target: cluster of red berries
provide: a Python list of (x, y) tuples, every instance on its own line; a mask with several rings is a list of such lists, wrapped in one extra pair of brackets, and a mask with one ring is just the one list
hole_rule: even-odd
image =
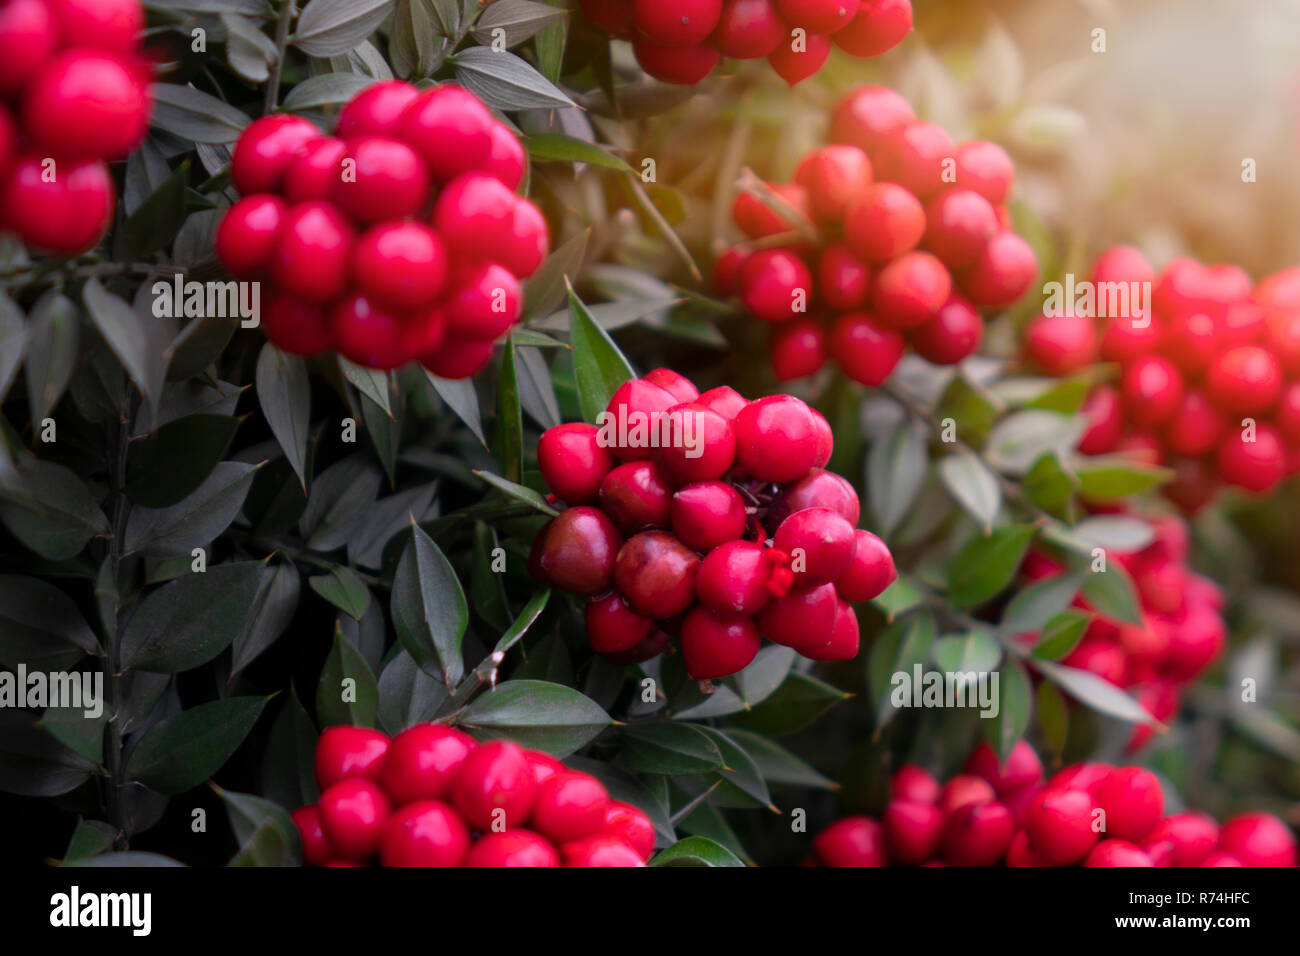
[(293, 354), (313, 355), (332, 347), (357, 364), (386, 371), (416, 359), (438, 376), (455, 379), (472, 376), (490, 360), (494, 341), (522, 317), (521, 280), (537, 270), (550, 249), (549, 227), (538, 207), (515, 192), (525, 171), (525, 153), (519, 140), (473, 93), (449, 83), (422, 90), (402, 81), (385, 81), (364, 88), (340, 110), (335, 137), (323, 135), (312, 122), (298, 116), (276, 113), (249, 124), (234, 147), (231, 180), (244, 197), (224, 215), (216, 236), (216, 251), (236, 277), (269, 281), (274, 288), (260, 315), (265, 334), (278, 347)]
[(908, 345), (934, 364), (953, 365), (975, 352), (983, 336), (983, 324), (978, 308), (1007, 306), (1025, 294), (1037, 275), (1037, 259), (1028, 244), (1012, 230), (1005, 203), (1012, 187), (1014, 168), (1005, 151), (988, 140), (955, 144), (941, 126), (918, 120), (906, 98), (884, 87), (866, 86), (852, 90), (833, 113), (830, 144), (807, 154), (798, 166), (794, 182), (768, 186), (768, 197), (742, 191), (733, 207), (733, 219), (749, 239), (727, 250), (716, 262), (714, 281), (718, 295), (738, 295), (747, 313), (771, 326), (770, 355), (776, 376), (783, 381), (815, 374), (832, 355), (849, 378), (877, 387), (890, 376)]
[(147, 135), (150, 113), (150, 72), (138, 46), (145, 16), (138, 0), (0, 0), (0, 232), (11, 231), (34, 249), (62, 255), (74, 255), (96, 246), (112, 222), (117, 193), (106, 161), (124, 158)]
[[(539, 579), (589, 600), (584, 613), (591, 648), (617, 664), (640, 663), (664, 651), (677, 635), (688, 674), (702, 681), (735, 674), (754, 660), (763, 636), (815, 660), (845, 660), (859, 652), (859, 626), (851, 603), (874, 599), (897, 577), (892, 556), (880, 538), (858, 527), (859, 499), (850, 482), (824, 469), (831, 455), (833, 438), (826, 419), (795, 396), (775, 395), (748, 401), (726, 385), (700, 394), (686, 378), (665, 368), (622, 384), (610, 400), (602, 426), (576, 423), (550, 428), (540, 438), (537, 461), (549, 488), (569, 506), (543, 528), (533, 544), (531, 570)], [(631, 429), (615, 433), (615, 423), (649, 423), (641, 434), (692, 440), (645, 442)]]
[[(1091, 270), (1094, 305), (1036, 318), (1026, 329), (1028, 355), (1047, 373), (1063, 377), (1103, 360), (1119, 364), (1119, 384), (1098, 384), (1083, 406), (1090, 426), (1078, 445), (1085, 454), (1120, 453), (1173, 468), (1176, 477), (1164, 490), (1170, 499), (1190, 513), (1208, 503), (1222, 483), (1261, 494), (1300, 468), (1300, 267), (1280, 272), (1255, 283), (1234, 265), (1205, 265), (1187, 257), (1170, 261), (1157, 275), (1138, 249), (1120, 246), (1104, 251)], [(1101, 315), (1118, 303), (1125, 314)]]
[(1035, 751), (1022, 740), (1003, 764), (987, 744), (979, 745), (960, 774), (942, 785), (922, 767), (905, 764), (891, 779), (891, 799), (880, 821), (864, 816), (841, 819), (814, 839), (815, 864), (827, 866), (947, 865), (964, 866), (1142, 866), (1296, 866), (1296, 839), (1284, 822), (1271, 814), (1254, 812), (1238, 815), (1221, 826), (1208, 815), (1192, 812), (1164, 815), (1165, 799), (1159, 779), (1142, 767), (1084, 763), (1068, 766), (1043, 783), (1043, 767)]
[(298, 809), (291, 816), (302, 838), (304, 863), (314, 866), (368, 865), (376, 861), (385, 866), (644, 866), (654, 849), (655, 833), (649, 818), (638, 807), (612, 800), (603, 784), (591, 775), (570, 769), (554, 757), (501, 740), (480, 744), (456, 728), (420, 723), (390, 738), (377, 730), (344, 726), (327, 728), (320, 737), (315, 754), (315, 776), (321, 792), (318, 802)]
[[(1154, 718), (1165, 723), (1178, 711), (1181, 687), (1197, 679), (1218, 657), (1226, 644), (1226, 625), (1222, 616), (1223, 594), (1210, 578), (1196, 573), (1188, 566), (1188, 529), (1182, 520), (1170, 517), (1154, 521), (1155, 539), (1137, 552), (1110, 552), (1108, 557), (1118, 562), (1133, 578), (1141, 604), (1142, 624), (1136, 625), (1111, 619), (1096, 612), (1081, 595), (1074, 600), (1077, 607), (1095, 613), (1081, 640), (1061, 663), (1088, 671), (1132, 693)], [(1063, 565), (1043, 551), (1030, 551), (1022, 570), (1027, 581), (1041, 581), (1066, 573)], [(1137, 726), (1127, 746), (1130, 752), (1138, 751), (1154, 733), (1151, 725)], [(1024, 636), (1031, 645), (1038, 635), (1029, 634)]]
[(817, 73), (829, 58), (833, 44), (856, 58), (877, 57), (898, 45), (913, 28), (912, 0), (580, 0), (580, 7), (591, 24), (617, 38), (630, 41), (639, 65), (651, 76), (668, 83), (692, 85), (706, 78), (723, 59), (767, 59), (774, 70), (792, 86)]

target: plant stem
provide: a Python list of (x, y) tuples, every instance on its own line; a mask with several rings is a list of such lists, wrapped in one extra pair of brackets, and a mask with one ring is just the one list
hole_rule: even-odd
[(125, 492), (127, 453), (130, 437), (130, 416), (124, 408), (119, 424), (116, 449), (110, 470), (111, 490), (114, 496), (109, 558), (112, 581), (112, 633), (107, 635), (104, 662), (109, 714), (106, 747), (109, 776), (107, 808), (110, 823), (115, 830), (114, 849), (125, 850), (129, 844), (122, 800), (122, 750), (123, 734), (119, 681), (120, 661), (120, 635), (124, 625), (119, 586), (123, 539), (129, 507), (129, 500)]
[(283, 64), (287, 51), (290, 23), (295, 12), (296, 0), (282, 0), (279, 19), (277, 24), (275, 40), (277, 54), (267, 86), (264, 104), (264, 113), (270, 113), (277, 109)]

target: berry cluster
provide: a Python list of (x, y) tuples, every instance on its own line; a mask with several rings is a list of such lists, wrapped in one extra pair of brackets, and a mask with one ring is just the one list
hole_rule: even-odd
[(279, 113), (258, 119), (243, 132), (233, 152), (230, 179), (243, 196), (222, 218), (215, 245), (222, 262), (237, 278), (268, 279), (274, 288), (261, 312), (267, 338), (284, 351), (311, 356), (332, 347), (357, 364), (386, 371), (416, 359), (438, 376), (455, 379), (472, 376), (490, 360), (494, 341), (522, 317), (521, 280), (535, 272), (549, 251), (549, 226), (538, 207), (515, 192), (525, 170), (525, 153), (517, 137), (474, 94), (449, 83), (423, 90), (401, 81), (386, 81), (364, 88), (340, 110), (335, 136), (324, 136), (308, 119)]
[[(688, 674), (699, 681), (725, 677), (744, 669), (756, 656), (763, 636), (815, 660), (844, 660), (858, 654), (859, 624), (850, 603), (874, 599), (897, 576), (888, 547), (872, 533), (858, 528), (859, 498), (848, 481), (824, 469), (832, 452), (832, 433), (824, 417), (796, 397), (780, 394), (749, 401), (725, 385), (700, 394), (687, 379), (665, 368), (624, 383), (611, 398), (602, 428), (580, 422), (551, 428), (540, 439), (537, 458), (548, 487), (570, 506), (543, 528), (533, 544), (532, 572), (543, 581), (589, 600), (584, 613), (591, 648), (617, 664), (634, 664), (657, 656), (677, 635)], [(630, 429), (622, 442), (609, 430), (615, 422), (646, 422), (657, 434), (694, 435), (693, 448), (675, 440), (650, 447)]]
[(984, 328), (978, 308), (1007, 306), (1025, 294), (1037, 275), (1037, 259), (1027, 243), (1012, 230), (1005, 205), (1015, 173), (1008, 155), (993, 142), (973, 141), (957, 145), (940, 126), (918, 120), (906, 98), (884, 87), (864, 86), (851, 91), (835, 108), (829, 144), (806, 155), (797, 168), (794, 181), (740, 193), (733, 207), (733, 219), (749, 239), (727, 250), (716, 262), (714, 281), (718, 295), (738, 295), (748, 314), (771, 325), (770, 356), (777, 379), (785, 381), (815, 374), (832, 355), (849, 378), (877, 387), (889, 377), (908, 345), (934, 364), (955, 364), (975, 352)]
[(922, 767), (906, 764), (891, 779), (891, 799), (880, 821), (861, 815), (840, 820), (816, 836), (813, 846), (816, 863), (825, 866), (949, 865), (962, 866), (1142, 866), (1296, 866), (1296, 839), (1282, 820), (1268, 813), (1243, 813), (1221, 825), (1205, 814), (1190, 812), (1164, 816), (1165, 799), (1159, 779), (1142, 767), (1084, 763), (1068, 766), (1043, 783), (1043, 766), (1034, 750), (1022, 740), (1002, 765), (986, 743), (973, 752), (962, 773), (942, 785)]
[(122, 159), (146, 137), (150, 115), (150, 70), (140, 54), (139, 40), (145, 17), (139, 0), (6, 0), (0, 3), (0, 231), (12, 231), (32, 248), (60, 255), (80, 254), (98, 244), (112, 221), (117, 193), (106, 161)]
[[(1155, 538), (1146, 548), (1135, 552), (1111, 552), (1109, 558), (1118, 561), (1134, 580), (1141, 604), (1142, 624), (1134, 625), (1095, 613), (1081, 640), (1061, 663), (1089, 671), (1122, 688), (1129, 689), (1154, 718), (1165, 723), (1178, 711), (1181, 687), (1194, 681), (1216, 660), (1226, 644), (1226, 625), (1222, 616), (1223, 596), (1214, 581), (1191, 570), (1187, 563), (1189, 543), (1187, 526), (1178, 518), (1166, 518), (1154, 522)], [(1031, 551), (1022, 569), (1027, 581), (1045, 580), (1065, 573), (1065, 567), (1045, 552)], [(1142, 747), (1154, 732), (1149, 725), (1137, 726), (1127, 746), (1131, 753)], [(1087, 611), (1095, 611), (1081, 595), (1074, 604)], [(1025, 639), (1031, 644), (1037, 635), (1028, 634)]]
[(321, 793), (317, 803), (297, 809), (291, 816), (302, 838), (304, 863), (314, 866), (367, 865), (377, 860), (382, 866), (643, 866), (654, 850), (655, 834), (649, 818), (638, 808), (611, 799), (603, 784), (588, 774), (568, 769), (557, 758), (501, 740), (479, 744), (461, 731), (442, 725), (421, 723), (390, 738), (377, 730), (343, 726), (325, 729), (315, 752), (315, 774)]
[[(1300, 466), (1300, 268), (1288, 269), (1253, 284), (1246, 273), (1234, 265), (1205, 265), (1189, 258), (1174, 259), (1157, 274), (1139, 250), (1120, 246), (1105, 251), (1094, 264), (1091, 276), (1095, 303), (1036, 318), (1026, 329), (1027, 354), (1047, 373), (1063, 377), (1102, 360), (1119, 364), (1119, 384), (1098, 384), (1084, 406), (1090, 424), (1078, 447), (1085, 454), (1121, 453), (1175, 469), (1175, 480), (1164, 488), (1170, 500), (1192, 513), (1210, 501), (1221, 484), (1235, 485), (1252, 492), (1266, 493)], [(1113, 300), (1130, 306), (1111, 315), (1112, 288), (1128, 294)]]
[(649, 75), (667, 83), (693, 85), (706, 78), (723, 59), (767, 59), (774, 70), (792, 86), (817, 73), (829, 58), (833, 44), (856, 58), (877, 57), (898, 45), (912, 29), (913, 15), (911, 0), (579, 0), (582, 11), (593, 25), (617, 38), (631, 41), (638, 63)]

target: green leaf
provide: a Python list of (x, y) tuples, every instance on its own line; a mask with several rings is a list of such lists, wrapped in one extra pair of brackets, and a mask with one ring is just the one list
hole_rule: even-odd
[(840, 786), (794, 754), (762, 735), (727, 727), (726, 733), (747, 751), (768, 784), (785, 785), (830, 790), (836, 789)]
[(290, 810), (315, 802), (319, 796), (314, 770), (314, 755), (318, 737), (316, 729), (294, 690), (283, 696), (284, 702), (272, 725), (261, 760), (261, 789), (265, 795)]
[(0, 790), (22, 796), (51, 797), (68, 793), (84, 783), (96, 769), (95, 764), (66, 746), (39, 726), (34, 718), (25, 711), (7, 707), (0, 710)]
[(81, 701), (71, 700), (74, 706), (64, 707), (47, 707), (41, 716), (40, 726), (66, 746), (96, 765), (102, 764), (104, 760), (104, 732), (109, 719), (101, 706), (99, 715), (95, 717), (87, 716), (88, 702), (86, 695), (90, 688), (84, 687)]
[(523, 59), (509, 52), (497, 52), (485, 47), (471, 47), (452, 56), (457, 81), (493, 108), (506, 111), (571, 107), (576, 105), (565, 93), (549, 81)]
[(1001, 489), (995, 476), (976, 455), (964, 450), (944, 457), (938, 464), (938, 474), (945, 487), (956, 502), (980, 527), (987, 534), (997, 518), (1002, 498)]
[(390, 377), (389, 373), (356, 365), (339, 354), (338, 359), (339, 369), (345, 380), (351, 384), (363, 395), (367, 397), (389, 417), (393, 418), (390, 397)]
[(497, 458), (507, 479), (516, 482), (523, 480), (523, 428), (519, 389), (516, 372), (516, 352), (512, 342), (507, 341), (498, 387), (496, 426), (494, 440)]
[(374, 728), (378, 705), (378, 686), (373, 671), (356, 647), (336, 628), (334, 644), (321, 672), (316, 695), (316, 715), (322, 726), (347, 725)]
[(898, 713), (891, 700), (891, 691), (895, 674), (902, 673), (911, 677), (915, 665), (922, 665), (928, 660), (935, 637), (935, 624), (929, 613), (923, 613), (904, 621), (895, 622), (880, 635), (871, 647), (867, 669), (868, 687), (875, 705), (875, 728), (884, 728)]
[(411, 726), (431, 720), (448, 697), (444, 686), (419, 668), (407, 652), (403, 649), (384, 667), (378, 682), (379, 700), (378, 719), (381, 727), (389, 734), (396, 734)]
[(1037, 531), (1037, 526), (1029, 524), (999, 527), (986, 537), (980, 536), (973, 539), (958, 553), (951, 566), (948, 593), (951, 600), (958, 606), (969, 607), (979, 604), (995, 596), (1011, 583), (1024, 556)]
[[(497, 0), (486, 7), (475, 23), (472, 34), (481, 46), (489, 46), (501, 35), (507, 47), (511, 48), (523, 42), (557, 20), (566, 16), (567, 10), (530, 0)], [(504, 31), (500, 35), (497, 30)]]
[(14, 487), (0, 489), (0, 520), (21, 543), (42, 557), (54, 561), (68, 560), (79, 554), (93, 536), (110, 533), (109, 521), (80, 477), (70, 469), (57, 463), (28, 458), (16, 465)]
[(1126, 721), (1147, 724), (1159, 724), (1138, 701), (1120, 688), (1091, 672), (1048, 661), (1034, 661), (1032, 666), (1069, 695), (1093, 710)]
[(993, 469), (1013, 474), (1025, 474), (1042, 455), (1050, 453), (1065, 454), (1076, 446), (1085, 424), (1082, 419), (1039, 409), (1030, 409), (1012, 413), (1001, 420), (992, 428), (986, 442), (985, 459)]
[(122, 636), (122, 666), (160, 673), (178, 673), (197, 667), (210, 661), (227, 648), (248, 625), (259, 589), (264, 565), (259, 560), (219, 564), (201, 573), (191, 572), (151, 592), (139, 606)]
[(657, 854), (649, 864), (654, 867), (744, 867), (745, 865), (737, 856), (715, 841), (702, 836), (690, 836)]
[(1083, 579), (1082, 573), (1070, 572), (1036, 582), (1016, 594), (1008, 604), (1001, 626), (1003, 633), (1010, 637), (1040, 630), (1050, 618), (1067, 609), (1080, 589)]
[(153, 853), (134, 851), (124, 851), (81, 858), (67, 862), (66, 866), (76, 868), (110, 868), (119, 867), (130, 868), (153, 867), (184, 867), (184, 864), (172, 858)]
[(440, 677), (446, 687), (454, 686), (463, 677), (462, 642), (468, 622), (468, 607), (463, 590), (449, 562), (437, 545), (422, 529), (413, 524), (411, 541), (404, 551), (394, 574), (389, 611), (402, 644), (423, 670)]
[(490, 472), (474, 470), (475, 475), (513, 498), (529, 505), (539, 512), (552, 516), (556, 516), (560, 513), (548, 504), (541, 494), (532, 489), (507, 480)]
[(297, 21), (293, 44), (305, 53), (314, 57), (328, 57), (345, 53), (357, 46), (378, 28), (393, 10), (393, 0), (311, 0), (304, 8)]
[(176, 557), (190, 554), (193, 548), (205, 546), (230, 525), (242, 506), (259, 466), (230, 461), (220, 462), (196, 490), (176, 505), (160, 509), (137, 507), (131, 511), (123, 537), (127, 552), (141, 552), (152, 557)]
[(886, 588), (887, 589), (870, 602), (884, 614), (887, 620), (891, 622), (904, 613), (923, 604), (927, 596), (915, 582), (905, 575), (901, 575)]
[(190, 790), (210, 777), (223, 766), (239, 747), (253, 727), (265, 706), (267, 698), (250, 696), (229, 698), (199, 705), (156, 724), (144, 733), (128, 760), (126, 772), (127, 779), (139, 781), (157, 792), (174, 795)]
[[(130, 260), (137, 260), (170, 246), (187, 216), (187, 191), (192, 162), (187, 158), (130, 213), (121, 228), (123, 255)], [(121, 338), (122, 329), (131, 329), (109, 315), (107, 328), (96, 319), (96, 324), (127, 370), (131, 373), (131, 364), (111, 335), (118, 336), (120, 345), (130, 349), (144, 344), (144, 351), (128, 353), (146, 359), (145, 370), (153, 363), (156, 372), (161, 373), (161, 364), (148, 361), (149, 351), (160, 357), (162, 343), (156, 339), (140, 341), (136, 332), (130, 330), (128, 338)], [(93, 283), (98, 287), (95, 295), (111, 299), (95, 279), (91, 279), (83, 291), (83, 297), (87, 297)], [(93, 319), (96, 311), (87, 298), (86, 303)], [(136, 380), (143, 393), (148, 391), (149, 385)], [(138, 315), (133, 326), (140, 327)], [(160, 373), (156, 385), (161, 386)]]
[(1081, 589), (1082, 595), (1099, 613), (1126, 623), (1140, 626), (1142, 622), (1142, 613), (1134, 584), (1129, 574), (1118, 562), (1109, 561), (1104, 571), (1093, 571), (1085, 576)]
[(635, 376), (631, 365), (606, 331), (598, 325), (577, 295), (570, 289), (569, 296), (571, 316), (570, 330), (574, 369), (580, 408), (584, 421), (594, 422), (599, 414), (605, 410), (618, 387)]
[(153, 126), (191, 142), (210, 144), (233, 143), (251, 120), (248, 115), (216, 97), (198, 90), (191, 86), (171, 83), (155, 83), (149, 88), (153, 104), (151, 120)]
[(775, 693), (785, 681), (794, 665), (795, 655), (792, 649), (781, 645), (772, 644), (761, 648), (755, 659), (732, 679), (743, 705), (748, 708), (758, 705)]
[(196, 490), (226, 453), (242, 420), (233, 416), (212, 414), (194, 414), (165, 424), (147, 438), (132, 445), (128, 459), (126, 492), (138, 504), (153, 508), (166, 507), (177, 503)]
[(473, 379), (455, 380), (443, 379), (425, 370), (426, 378), (439, 396), (466, 425), (486, 448), (487, 443), (482, 424), (477, 393), (474, 387)]
[(1148, 521), (1133, 515), (1096, 515), (1081, 522), (1071, 529), (1076, 537), (1091, 545), (1121, 552), (1134, 552), (1142, 550), (1155, 539), (1155, 527)]
[(329, 573), (311, 577), (308, 582), (312, 589), (326, 600), (352, 618), (359, 621), (370, 604), (371, 596), (369, 589), (353, 570), (344, 565), (335, 565)]
[(928, 467), (928, 462), (924, 429), (911, 418), (905, 418), (903, 422), (891, 432), (873, 442), (867, 456), (865, 479), (868, 501), (881, 531), (886, 536), (896, 529), (906, 516), (924, 483)]
[(494, 648), (494, 653), (506, 654), (522, 638), (541, 615), (549, 600), (552, 591), (548, 588), (534, 594), (518, 616), (500, 638)]
[(5, 398), (22, 361), (27, 339), (26, 322), (23, 313), (4, 292), (0, 290), (0, 403)]
[(722, 779), (738, 789), (748, 797), (774, 811), (776, 807), (772, 804), (770, 794), (760, 770), (755, 761), (738, 742), (719, 730), (702, 725), (700, 729), (710, 736), (717, 746), (724, 765), (718, 772)]
[(723, 758), (716, 741), (700, 728), (691, 724), (654, 721), (631, 723), (621, 732), (623, 746), (616, 761), (623, 768), (634, 772), (665, 775), (676, 775), (702, 773), (719, 769), (723, 766)]
[(507, 598), (504, 583), (505, 576), (497, 566), (498, 561), (505, 562), (504, 550), (500, 549), (495, 529), (480, 521), (474, 524), (474, 546), (470, 592), (470, 601), (478, 615), (495, 629), (503, 630), (508, 627), (512, 615)]
[(61, 865), (66, 865), (70, 861), (96, 856), (106, 852), (112, 848), (116, 835), (116, 828), (105, 822), (97, 820), (89, 820), (79, 817)]
[(328, 73), (307, 78), (293, 87), (284, 99), (282, 109), (289, 111), (303, 111), (323, 107), (340, 105), (352, 99), (357, 93), (376, 82), (373, 77), (357, 73)]
[(1052, 682), (1044, 680), (1038, 683), (1036, 712), (1043, 735), (1051, 749), (1059, 753), (1064, 749), (1068, 733), (1068, 714), (1066, 702), (1060, 690)]
[(230, 866), (296, 866), (302, 863), (302, 848), (300, 835), (288, 812), (276, 803), (261, 797), (226, 790), (214, 785), (213, 789), (225, 805), (228, 818), (239, 849), (235, 856), (230, 862)]
[(292, 561), (282, 561), (259, 569), (257, 590), (252, 600), (246, 626), (237, 634), (232, 643), (231, 675), (236, 675), (271, 645), (290, 626), (298, 606), (300, 591), (299, 573)]
[(268, 425), (305, 490), (306, 484), (305, 464), (310, 417), (310, 387), (305, 363), (300, 357), (285, 354), (268, 342), (263, 347), (259, 355), (255, 375), (257, 396)]
[(1030, 502), (1059, 517), (1069, 517), (1074, 495), (1081, 486), (1076, 475), (1065, 468), (1054, 453), (1046, 453), (1038, 458), (1025, 476), (1022, 486), (1025, 496)]
[(1092, 458), (1080, 461), (1075, 469), (1078, 476), (1082, 495), (1090, 501), (1099, 502), (1111, 502), (1142, 493), (1172, 479), (1174, 473), (1169, 469), (1152, 466), (1121, 458)]
[(1000, 760), (1006, 760), (1017, 742), (1023, 737), (1029, 721), (1032, 703), (1032, 688), (1028, 675), (1019, 663), (1009, 660), (999, 672), (998, 699), (999, 710), (996, 718), (985, 718), (981, 720), (981, 728), (984, 738), (998, 755)]
[(381, 473), (366, 456), (359, 454), (338, 461), (313, 479), (308, 500), (298, 523), (299, 531), (312, 549), (321, 552), (333, 551), (346, 544), (357, 525), (370, 519), (369, 508), (374, 502), (382, 482)]
[(736, 714), (731, 721), (749, 730), (773, 736), (779, 736), (799, 730), (811, 723), (834, 704), (847, 699), (850, 695), (817, 678), (793, 670), (780, 688), (760, 705), (747, 712)]
[[(606, 787), (612, 799), (630, 804), (642, 810), (650, 820), (655, 830), (659, 842), (676, 842), (677, 836), (665, 805), (649, 791), (642, 781), (606, 762), (574, 756), (565, 759), (566, 767), (588, 773), (600, 780)], [(658, 781), (664, 778), (651, 778)]]
[(366, 394), (362, 392), (360, 399), (362, 414), (365, 424), (366, 433), (386, 474), (391, 486), (396, 484), (396, 469), (403, 424), (398, 416), (385, 412), (383, 408), (372, 401)]
[[(535, 37), (534, 46), (541, 71), (551, 82), (558, 82), (562, 70), (570, 19), (566, 18), (549, 24)], [(546, 0), (550, 5), (564, 8), (566, 0)]]
[(560, 305), (566, 298), (569, 283), (578, 277), (584, 259), (591, 230), (587, 229), (572, 237), (550, 253), (541, 266), (525, 283), (525, 298), (524, 315), (528, 320), (545, 315)]
[(942, 636), (935, 641), (931, 650), (931, 656), (939, 669), (946, 673), (968, 673), (985, 674), (991, 672), (997, 667), (1002, 656), (1002, 647), (988, 630), (975, 629), (966, 634)]
[(32, 310), (26, 336), (25, 375), (32, 423), (43, 423), (58, 403), (67, 386), (80, 351), (80, 316), (76, 304), (61, 294), (51, 291), (41, 297)]
[(509, 738), (525, 746), (559, 756), (571, 754), (593, 740), (613, 722), (606, 712), (592, 700), (573, 688), (537, 680), (510, 680), (482, 694), (466, 709), (459, 722), (462, 727), (492, 738)]
[(530, 137), (524, 142), (530, 156), (535, 162), (561, 162), (584, 163), (625, 172), (632, 172), (631, 167), (622, 159), (613, 155), (597, 145), (557, 134), (542, 134)]
[(1035, 658), (1043, 660), (1060, 660), (1069, 654), (1082, 638), (1091, 620), (1091, 616), (1075, 611), (1064, 611), (1055, 615), (1044, 624), (1041, 634), (1033, 649), (1032, 654)]

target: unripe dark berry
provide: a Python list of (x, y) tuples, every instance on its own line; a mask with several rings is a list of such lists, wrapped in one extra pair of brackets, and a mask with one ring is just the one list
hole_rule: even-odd
[(658, 620), (670, 618), (686, 610), (694, 599), (694, 580), (700, 558), (674, 535), (660, 531), (647, 531), (633, 536), (619, 549), (614, 567), (614, 580), (618, 591), (631, 608), (639, 614)]
[(396, 735), (389, 744), (378, 780), (395, 804), (404, 805), (419, 799), (441, 799), (448, 793), (453, 781), (476, 744), (474, 740), (459, 730), (441, 725), (417, 724)]
[(589, 504), (595, 502), (607, 474), (614, 465), (613, 455), (600, 444), (598, 428), (587, 423), (567, 423), (546, 430), (539, 439), (537, 452), (539, 468), (548, 487), (561, 499), (570, 505)]
[(750, 618), (721, 616), (710, 610), (697, 607), (688, 613), (682, 625), (680, 639), (682, 652), (688, 676), (698, 680), (721, 678), (739, 672), (749, 665), (757, 655), (761, 642), (758, 629)]
[(574, 594), (592, 596), (608, 590), (613, 578), (616, 558), (622, 545), (622, 538), (608, 517), (597, 508), (581, 506), (568, 509), (555, 518), (546, 531), (540, 562), (547, 579), (557, 587)]
[[(672, 491), (653, 463), (646, 461), (635, 461), (618, 465), (605, 475), (599, 486), (598, 505), (614, 522), (622, 534), (629, 536), (639, 531), (654, 528), (665, 528), (669, 525)], [(548, 485), (554, 489), (555, 485), (547, 478)]]
[(453, 784), (451, 794), (454, 805), (471, 827), (483, 831), (518, 828), (524, 825), (533, 807), (538, 787), (531, 765), (519, 745), (503, 740), (495, 740), (480, 745), (469, 754)]
[(704, 481), (686, 485), (673, 494), (670, 509), (670, 520), (673, 533), (691, 548), (704, 554), (727, 542), (740, 538), (745, 532), (748, 518), (743, 499), (733, 486), (720, 481)]

